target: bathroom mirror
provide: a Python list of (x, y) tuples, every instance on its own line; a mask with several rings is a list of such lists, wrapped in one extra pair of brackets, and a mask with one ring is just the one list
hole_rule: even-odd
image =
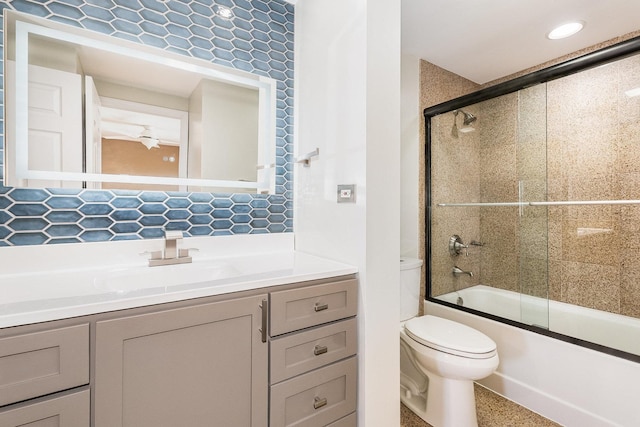
[(203, 191), (275, 193), (275, 134), (276, 84), (274, 80), (177, 54), (23, 14), (5, 10), (5, 185), (38, 188), (44, 187), (157, 189), (168, 191)]

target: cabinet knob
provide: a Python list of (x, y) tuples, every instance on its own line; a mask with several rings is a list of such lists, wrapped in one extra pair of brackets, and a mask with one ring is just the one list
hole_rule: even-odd
[(313, 405), (316, 410), (322, 407), (327, 405), (327, 399), (325, 398), (320, 398), (316, 396), (314, 399), (314, 405)]

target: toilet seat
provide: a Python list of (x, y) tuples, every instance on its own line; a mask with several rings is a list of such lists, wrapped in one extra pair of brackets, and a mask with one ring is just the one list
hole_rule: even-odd
[(496, 353), (496, 346), (495, 342), (485, 335), (474, 329), (450, 320), (429, 315), (417, 317), (407, 321), (404, 326), (408, 336), (421, 344), (436, 350), (458, 356), (475, 359), (484, 359), (493, 357)]

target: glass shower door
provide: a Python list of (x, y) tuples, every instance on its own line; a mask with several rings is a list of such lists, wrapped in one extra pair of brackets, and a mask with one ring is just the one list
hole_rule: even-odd
[(548, 210), (553, 209), (546, 206), (529, 205), (528, 202), (547, 201), (547, 84), (540, 84), (519, 91), (517, 108), (516, 165), (518, 200), (521, 204), (518, 213), (518, 256), (519, 260), (518, 283), (520, 295), (520, 314), (522, 323), (542, 328), (549, 329), (549, 307)]
[[(527, 204), (547, 200), (546, 85), (542, 84), (435, 116), (431, 120), (431, 156), (430, 191), (431, 206), (430, 239), (431, 244), (430, 287), (431, 297), (492, 315), (547, 329), (549, 325), (547, 235), (547, 207)], [(457, 254), (451, 252), (450, 243), (455, 236), (460, 236), (461, 244), (468, 246)]]

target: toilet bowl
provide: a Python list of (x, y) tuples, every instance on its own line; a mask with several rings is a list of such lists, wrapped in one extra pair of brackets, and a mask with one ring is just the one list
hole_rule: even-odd
[(494, 372), (498, 365), (499, 361), (495, 343), (483, 334), (476, 330), (449, 320), (428, 315), (411, 319), (401, 325), (401, 401), (411, 410), (434, 427), (477, 427), (473, 381), (484, 378)]
[[(401, 401), (411, 410), (434, 427), (477, 427), (473, 381), (487, 377), (495, 371), (499, 362), (496, 345), (489, 337), (474, 329), (450, 320), (429, 315), (417, 317), (417, 305), (410, 307), (416, 300), (414, 292), (419, 295), (419, 270), (422, 264), (420, 260), (405, 260), (401, 264), (401, 282), (408, 280), (418, 283), (401, 283), (401, 310), (400, 339)], [(409, 290), (412, 296), (402, 295)]]

